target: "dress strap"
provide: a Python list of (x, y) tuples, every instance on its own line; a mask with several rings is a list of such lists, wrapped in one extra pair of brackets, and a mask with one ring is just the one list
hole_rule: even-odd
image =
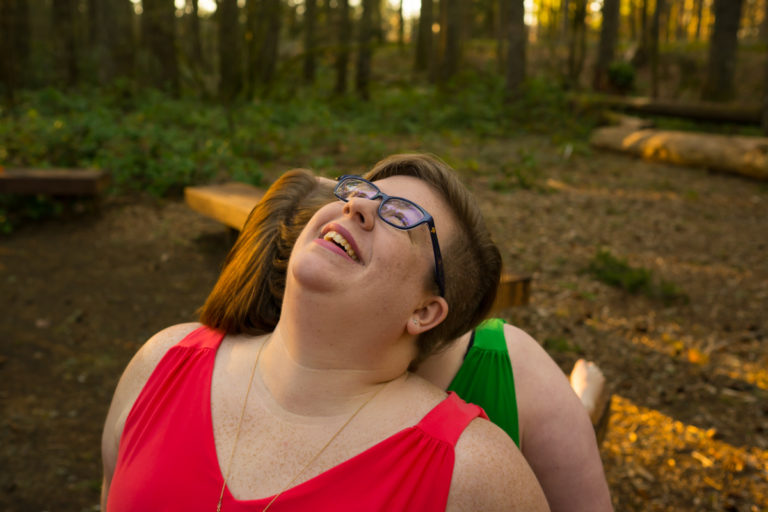
[(447, 397), (435, 407), (418, 423), (417, 427), (436, 438), (444, 441), (453, 447), (462, 433), (471, 421), (478, 417), (489, 419), (481, 407), (465, 402), (455, 392), (449, 392)]
[(217, 349), (221, 343), (226, 333), (224, 333), (203, 325), (191, 332), (177, 344), (177, 346), (186, 347)]

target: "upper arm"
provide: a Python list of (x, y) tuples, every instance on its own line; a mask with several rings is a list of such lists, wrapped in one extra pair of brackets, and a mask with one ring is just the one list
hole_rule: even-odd
[(489, 421), (475, 418), (463, 432), (456, 445), (455, 451), (456, 457), (448, 501), (446, 509), (452, 511), (474, 511), (478, 510), (491, 511), (548, 511), (546, 500), (534, 475), (517, 448), (507, 434)]
[(505, 333), (514, 372), (521, 436), (521, 450), (541, 485), (552, 511), (597, 511), (612, 510), (610, 496), (592, 424), (585, 408), (571, 387), (567, 377), (541, 346), (523, 331), (512, 326), (505, 326)]
[(103, 480), (101, 501), (102, 510), (106, 510), (106, 504), (109, 487), (116, 466), (120, 440), (126, 419), (135, 401), (157, 365), (168, 350), (201, 324), (187, 323), (173, 326), (159, 332), (147, 341), (131, 360), (120, 378), (111, 402), (105, 422), (101, 440), (103, 471)]

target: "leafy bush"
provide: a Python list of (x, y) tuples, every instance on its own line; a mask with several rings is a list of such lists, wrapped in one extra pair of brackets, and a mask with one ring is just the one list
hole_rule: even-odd
[(615, 90), (621, 93), (628, 93), (633, 91), (635, 87), (636, 72), (634, 67), (631, 63), (623, 61), (615, 61), (609, 65), (608, 72), (608, 78), (611, 85)]

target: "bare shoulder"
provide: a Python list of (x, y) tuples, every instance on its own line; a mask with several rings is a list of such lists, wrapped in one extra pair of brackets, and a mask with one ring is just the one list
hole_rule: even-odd
[(126, 401), (133, 403), (151, 375), (157, 365), (170, 348), (175, 345), (190, 333), (202, 324), (196, 323), (186, 323), (175, 325), (162, 330), (151, 337), (139, 350), (133, 357), (124, 371), (116, 389), (112, 405), (114, 406)]
[(532, 471), (509, 436), (498, 427), (489, 421), (479, 418), (472, 421), (461, 435), (455, 449), (455, 463), (449, 496), (447, 510), (454, 511), (497, 510), (545, 511), (549, 510), (543, 493)]
[(593, 428), (585, 407), (570, 385), (566, 375), (538, 342), (519, 328), (507, 325), (505, 329), (505, 336), (513, 367), (520, 431), (520, 439), (522, 452), (544, 490), (552, 510), (585, 511), (611, 510), (611, 501)]
[(135, 401), (154, 370), (167, 351), (200, 325), (199, 323), (184, 323), (169, 327), (152, 336), (139, 350), (133, 357), (124, 371), (117, 385), (106, 419), (102, 436), (102, 454), (105, 467), (105, 476), (109, 476), (110, 469), (114, 469), (121, 435), (126, 418)]

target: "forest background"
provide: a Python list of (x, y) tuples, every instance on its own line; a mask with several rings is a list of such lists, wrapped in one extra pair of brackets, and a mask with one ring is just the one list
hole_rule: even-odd
[(435, 152), (454, 166), (482, 201), (509, 268), (534, 275), (532, 305), (504, 314), (539, 339), (566, 372), (581, 355), (599, 362), (614, 390), (610, 426), (601, 450), (616, 510), (768, 510), (768, 329), (764, 312), (768, 293), (768, 264), (763, 240), (768, 229), (768, 188), (762, 183), (689, 168), (678, 169), (595, 152), (588, 135), (606, 119), (601, 98), (639, 96), (707, 111), (713, 105), (751, 114), (740, 122), (654, 116), (651, 121), (661, 128), (759, 137), (768, 131), (768, 0), (424, 0), (420, 3), (335, 0), (0, 0), (0, 168), (99, 168), (110, 176), (110, 187), (100, 200), (0, 194), (0, 376), (6, 384), (0, 387), (0, 510), (93, 510), (99, 498), (99, 429), (119, 373), (146, 337), (169, 324), (193, 319), (227, 251), (227, 231), (187, 210), (179, 200), (186, 185), (237, 180), (264, 186), (290, 167), (306, 167), (328, 176), (359, 172), (389, 153), (410, 150)]

